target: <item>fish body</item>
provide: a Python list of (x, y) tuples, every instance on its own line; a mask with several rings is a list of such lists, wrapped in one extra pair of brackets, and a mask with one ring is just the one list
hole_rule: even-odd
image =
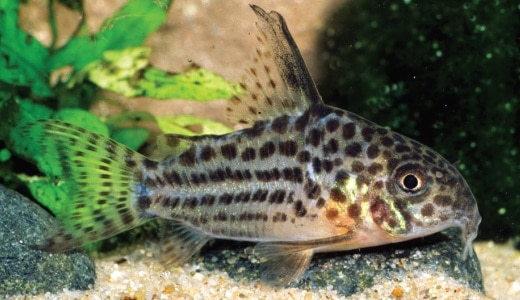
[(466, 182), (454, 166), (428, 147), (369, 121), (353, 113), (324, 105), (282, 17), (276, 12), (267, 13), (257, 6), (252, 6), (258, 18), (259, 41), (264, 47), (257, 50), (255, 65), (247, 70), (247, 75), (241, 85), (246, 93), (233, 99), (229, 111), (234, 120), (251, 126), (226, 135), (190, 137), (166, 135), (159, 138), (158, 143), (162, 159), (155, 160), (142, 156), (107, 138), (63, 122), (50, 120), (37, 121), (20, 129), (23, 134), (43, 145), (41, 155), (50, 164), (56, 165), (53, 175), (61, 179), (60, 184), (70, 192), (71, 200), (57, 216), (62, 223), (39, 248), (51, 251), (66, 251), (95, 240), (103, 239), (154, 219), (162, 219), (162, 260), (166, 263), (181, 263), (187, 260), (207, 242), (213, 238), (257, 242), (255, 253), (262, 258), (265, 269), (263, 279), (279, 286), (298, 279), (307, 267), (314, 253), (354, 249), (403, 241), (425, 236), (453, 226), (461, 227), (465, 243), (464, 256), (472, 251), (471, 243), (476, 236), (480, 218), (476, 202)]

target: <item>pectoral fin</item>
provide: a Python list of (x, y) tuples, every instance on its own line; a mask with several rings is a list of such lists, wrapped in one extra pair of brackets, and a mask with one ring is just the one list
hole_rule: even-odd
[(289, 244), (263, 243), (259, 243), (254, 249), (254, 253), (262, 262), (262, 270), (261, 279), (266, 282), (274, 286), (282, 287), (292, 282), (298, 281), (308, 267), (313, 255), (313, 249), (307, 245)]
[(161, 221), (161, 236), (162, 242), (160, 258), (161, 263), (168, 265), (174, 264), (177, 265), (181, 265), (189, 259), (201, 249), (211, 238), (204, 234), (192, 228), (181, 222), (175, 221)]

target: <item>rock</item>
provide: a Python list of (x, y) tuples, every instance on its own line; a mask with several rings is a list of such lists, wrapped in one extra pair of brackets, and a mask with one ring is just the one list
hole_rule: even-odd
[(47, 292), (56, 293), (64, 289), (73, 290), (88, 290), (95, 282), (95, 267), (93, 262), (84, 252), (78, 251), (65, 254), (53, 254), (31, 249), (29, 245), (37, 243), (53, 225), (56, 221), (50, 214), (33, 202), (19, 194), (0, 185), (0, 298), (12, 295), (20, 294), (27, 295)]
[[(298, 288), (315, 290), (332, 288), (342, 295), (348, 296), (361, 291), (378, 283), (388, 281), (399, 282), (409, 280), (416, 276), (429, 276), (439, 278), (449, 277), (479, 292), (484, 292), (484, 288), (480, 264), (475, 254), (463, 260), (461, 254), (464, 247), (460, 238), (460, 230), (456, 228), (451, 228), (443, 232), (421, 239), (400, 243), (354, 251), (318, 254), (313, 259), (310, 267), (299, 282), (291, 285)], [(244, 255), (244, 246), (222, 242), (218, 242), (214, 246), (206, 248), (202, 253), (202, 259), (205, 267), (210, 270), (226, 270), (232, 279), (254, 281), (259, 280), (259, 265), (252, 255)], [(230, 259), (230, 257), (238, 257), (238, 260)]]

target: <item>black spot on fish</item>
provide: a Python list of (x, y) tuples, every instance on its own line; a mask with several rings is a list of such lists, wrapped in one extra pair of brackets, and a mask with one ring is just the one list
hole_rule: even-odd
[(372, 175), (375, 175), (379, 173), (383, 170), (383, 166), (381, 164), (377, 163), (373, 163), (367, 168), (368, 172)]
[(379, 147), (377, 146), (378, 145), (373, 144), (369, 145), (366, 152), (369, 159), (373, 159), (378, 157), (380, 153)]
[(252, 160), (254, 160), (256, 157), (256, 151), (255, 149), (251, 147), (248, 147), (244, 149), (241, 154), (241, 159), (245, 162)]
[(328, 143), (323, 146), (323, 151), (325, 156), (327, 156), (330, 154), (334, 154), (338, 152), (339, 146), (338, 142), (336, 139), (332, 138), (333, 139), (330, 139)]
[(209, 161), (215, 157), (215, 153), (214, 149), (210, 146), (205, 146), (201, 149), (200, 154), (200, 159), (203, 161)]
[(205, 194), (207, 195), (203, 195), (200, 201), (200, 205), (205, 206), (211, 206), (215, 203), (216, 199), (217, 198), (213, 195)]
[(279, 147), (279, 151), (281, 155), (288, 156), (290, 157), (295, 156), (298, 150), (298, 145), (295, 141), (291, 140), (287, 140), (287, 141), (280, 142)]
[(167, 182), (171, 185), (182, 185), (183, 183), (183, 181), (180, 175), (180, 174), (175, 171), (171, 170), (172, 171), (167, 171), (163, 173), (163, 176)]
[(336, 119), (329, 119), (327, 122), (325, 127), (328, 132), (331, 133), (335, 132), (339, 127), (340, 124), (338, 120)]
[(286, 194), (287, 193), (283, 190), (276, 190), (270, 194), (269, 197), (269, 203), (274, 204), (282, 204), (284, 201)]
[(297, 118), (295, 122), (294, 129), (299, 132), (303, 132), (307, 126), (309, 121), (309, 111), (304, 112), (301, 116)]
[(316, 204), (316, 208), (320, 209), (323, 208), (326, 202), (327, 201), (323, 198), (321, 197), (317, 200)]
[(302, 163), (306, 163), (310, 162), (311, 159), (311, 155), (309, 151), (305, 150), (298, 152), (297, 158), (298, 162)]
[(361, 145), (358, 143), (354, 142), (346, 146), (344, 152), (346, 156), (351, 157), (356, 157), (361, 153), (362, 149)]
[(284, 168), (281, 173), (282, 173), (283, 179), (287, 181), (296, 182), (300, 183), (303, 182), (303, 173), (301, 169), (302, 168), (296, 167), (292, 168)]
[(226, 213), (222, 211), (219, 211), (213, 218), (214, 221), (218, 221), (223, 222), (228, 220), (228, 217)]
[(333, 170), (334, 164), (331, 160), (325, 159), (322, 162), (323, 169), (326, 173), (330, 173)]
[(352, 162), (351, 167), (351, 168), (354, 173), (361, 173), (365, 168), (362, 162), (355, 160), (357, 161)]
[(350, 122), (345, 124), (344, 123), (342, 130), (342, 135), (345, 140), (349, 140), (349, 139), (353, 138), (356, 132), (356, 127), (354, 123)]
[(234, 202), (237, 203), (246, 203), (250, 201), (251, 197), (251, 193), (249, 192), (244, 192), (237, 194), (234, 198)]
[(311, 180), (309, 180), (304, 186), (304, 190), (307, 194), (307, 197), (310, 199), (316, 199), (321, 193), (321, 186), (315, 182)]
[(180, 155), (179, 156), (179, 164), (182, 166), (191, 167), (195, 165), (195, 158), (196, 154), (195, 149), (196, 148), (192, 147), (190, 149), (184, 152)]
[(185, 199), (183, 203), (182, 204), (182, 208), (184, 208), (195, 209), (198, 205), (199, 203), (197, 198), (196, 197), (192, 197), (192, 198)]
[(271, 125), (271, 129), (275, 132), (280, 134), (284, 134), (287, 132), (289, 120), (289, 116), (285, 115), (280, 117), (279, 117), (274, 120)]
[(395, 146), (395, 151), (399, 153), (408, 152), (412, 151), (411, 150), (411, 148), (409, 146), (401, 144), (399, 144)]
[(266, 201), (268, 193), (268, 191), (266, 190), (258, 190), (253, 194), (252, 199), (252, 200), (258, 202), (262, 202)]
[(381, 144), (386, 147), (390, 147), (393, 146), (394, 142), (395, 141), (391, 138), (387, 136), (385, 136), (381, 138)]
[(315, 173), (319, 174), (321, 172), (322, 168), (321, 160), (317, 157), (314, 157), (312, 160), (312, 166)]
[(275, 153), (275, 147), (274, 143), (269, 141), (270, 142), (266, 142), (259, 150), (259, 155), (261, 159), (265, 159), (271, 156)]
[(304, 206), (302, 201), (300, 200), (299, 200), (295, 202), (293, 206), (294, 210), (294, 214), (298, 217), (303, 217), (307, 214), (307, 210)]
[(361, 134), (366, 142), (371, 142), (373, 137), (374, 132), (375, 132), (373, 128), (369, 127), (366, 127), (361, 130)]
[(278, 212), (277, 211), (273, 217), (273, 221), (274, 223), (281, 222), (286, 222), (287, 220), (287, 215), (284, 213)]
[[(144, 159), (143, 162), (143, 164), (147, 170), (152, 171), (157, 169), (158, 163), (149, 159)], [(107, 162), (105, 163), (109, 164), (111, 163)], [(108, 158), (107, 160), (109, 161)]]
[(323, 133), (321, 130), (314, 128), (310, 130), (306, 138), (306, 142), (311, 145), (315, 147), (318, 147), (321, 143), (323, 139)]
[(343, 203), (346, 202), (347, 199), (345, 194), (338, 188), (332, 188), (329, 195), (331, 200), (337, 202)]
[(143, 210), (143, 211), (149, 208), (151, 204), (151, 200), (150, 197), (146, 196), (140, 196), (137, 202), (139, 209)]
[(231, 144), (226, 144), (221, 146), (221, 152), (223, 157), (228, 160), (232, 160), (232, 159), (236, 158), (237, 154), (237, 149), (235, 144), (229, 143)]
[(222, 204), (227, 205), (231, 204), (233, 199), (233, 195), (228, 193), (225, 193), (219, 197), (219, 204)]
[(346, 180), (350, 177), (349, 173), (345, 170), (339, 170), (336, 175), (335, 180), (335, 182), (339, 182), (340, 184)]

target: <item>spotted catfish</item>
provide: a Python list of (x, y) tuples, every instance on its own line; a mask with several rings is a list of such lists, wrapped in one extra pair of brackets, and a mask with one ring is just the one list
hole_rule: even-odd
[(257, 17), (259, 48), (241, 86), (245, 93), (233, 99), (229, 114), (246, 128), (226, 135), (190, 137), (165, 134), (158, 142), (162, 160), (153, 160), (132, 151), (110, 139), (63, 122), (49, 120), (37, 121), (20, 129), (21, 133), (39, 143), (42, 161), (58, 166), (54, 175), (59, 177), (61, 187), (70, 193), (70, 200), (57, 215), (63, 225), (55, 230), (39, 248), (50, 251), (67, 251), (92, 241), (103, 239), (154, 219), (162, 219), (162, 258), (165, 263), (182, 264), (213, 238), (257, 242), (255, 251), (264, 265), (263, 279), (273, 284), (282, 285), (299, 279), (315, 253), (347, 250), (398, 242), (425, 236), (453, 226), (461, 227), (465, 246), (463, 256), (470, 254), (481, 218), (474, 197), (464, 179), (454, 166), (428, 147), (346, 111), (325, 105), (322, 100), (282, 17), (276, 12), (267, 13), (259, 7), (251, 5)]

